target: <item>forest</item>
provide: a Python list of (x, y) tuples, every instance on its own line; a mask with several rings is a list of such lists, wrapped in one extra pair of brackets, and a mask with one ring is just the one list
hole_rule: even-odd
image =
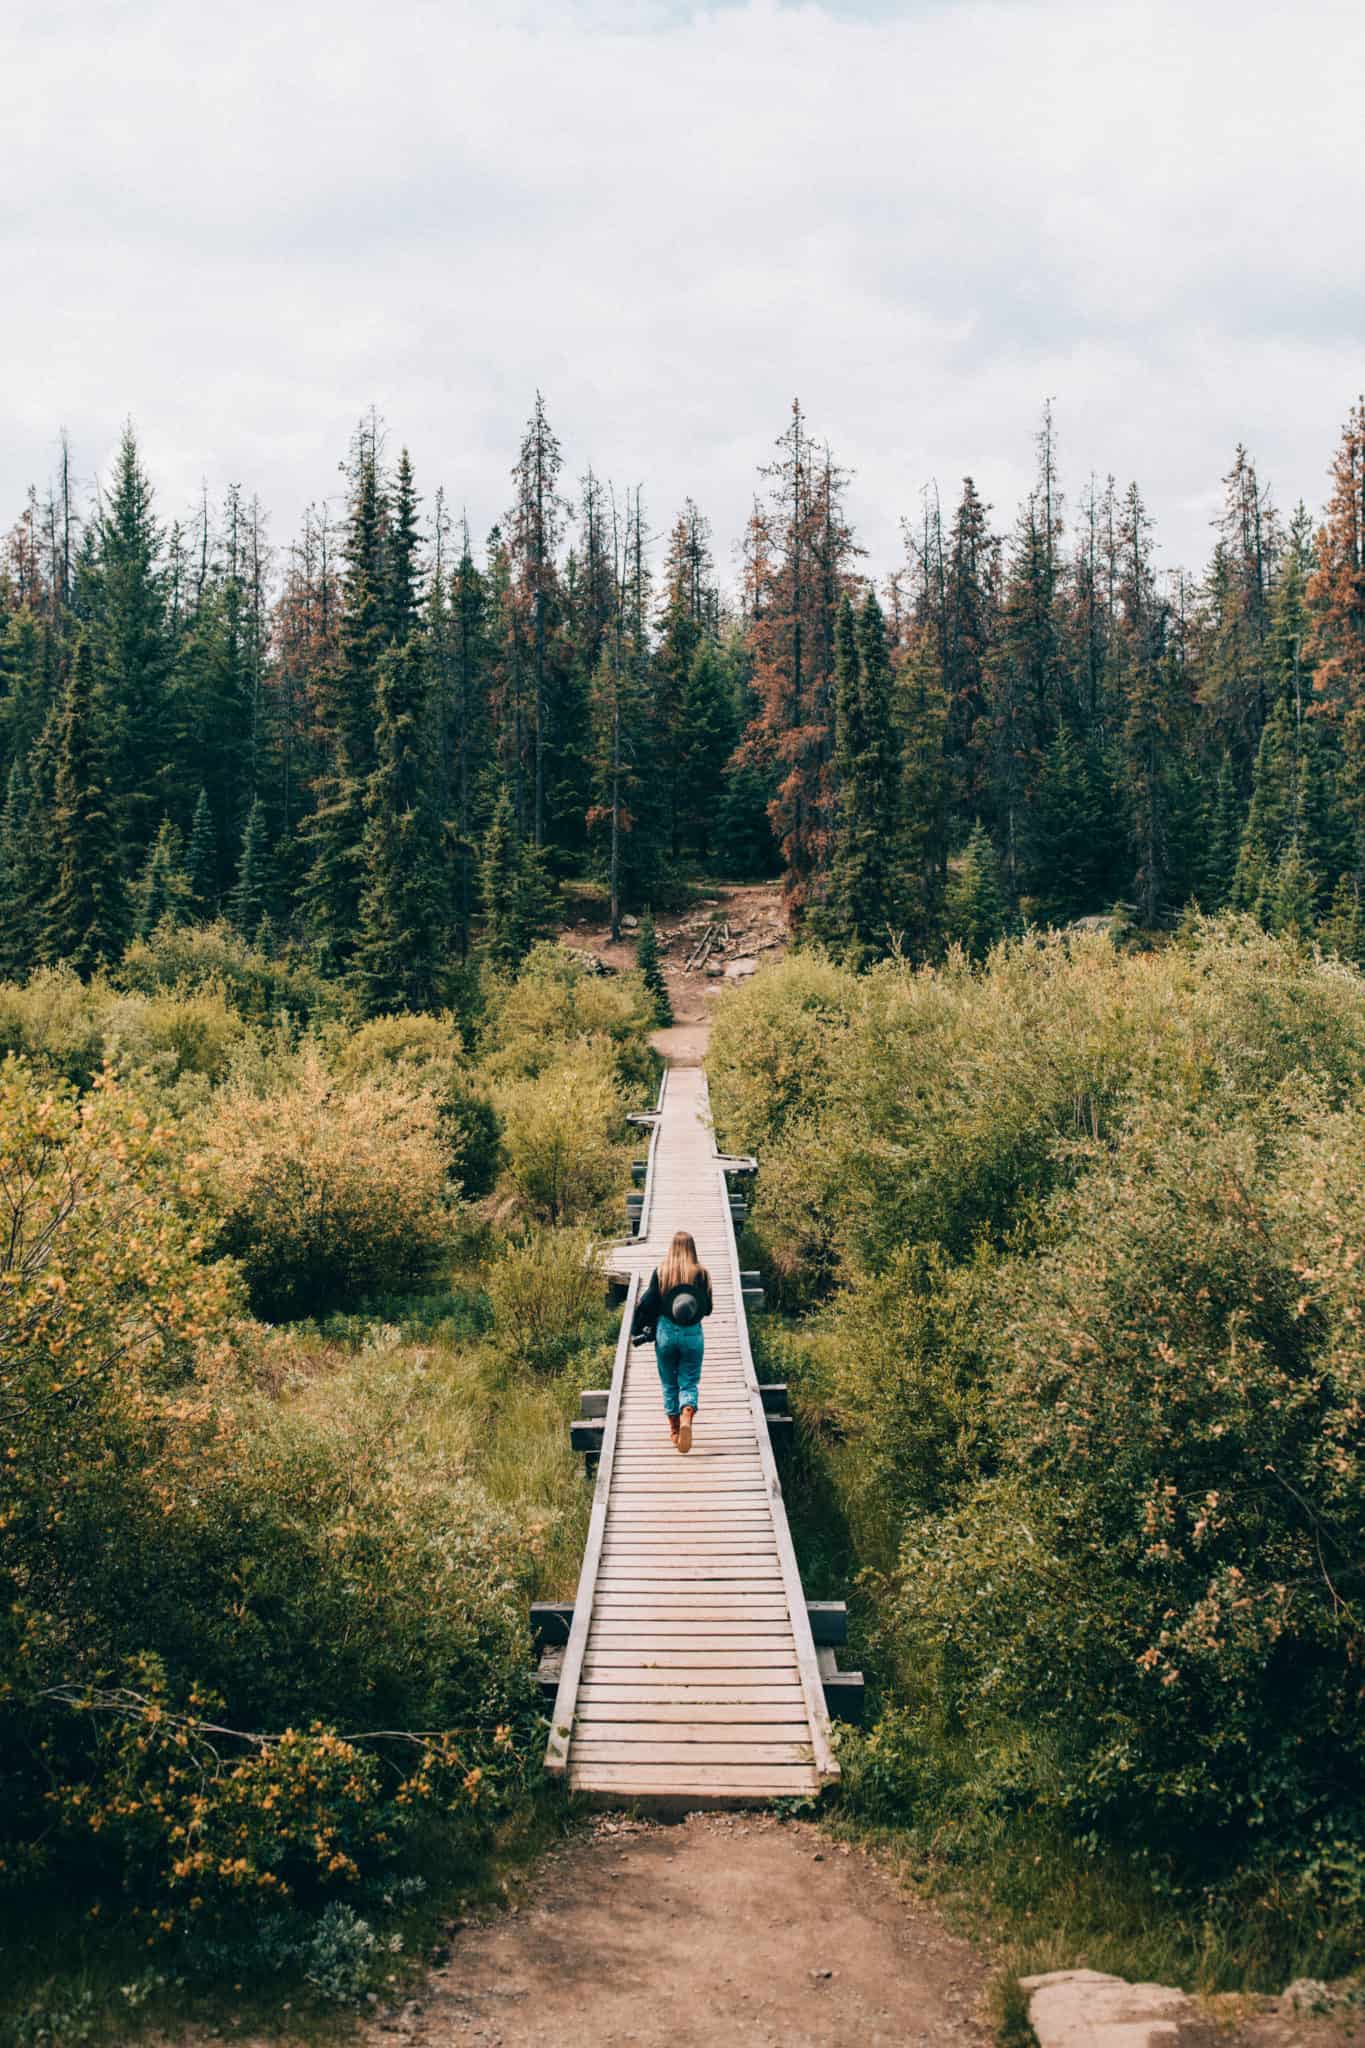
[(471, 953), (511, 965), (557, 920), (556, 889), (586, 877), (609, 887), (613, 913), (664, 900), (687, 872), (782, 876), (792, 925), (850, 958), (936, 959), (955, 941), (980, 958), (1001, 933), (1113, 912), (1144, 931), (1172, 927), (1184, 907), (1239, 910), (1360, 960), (1365, 777), (1365, 408), (1349, 410), (1321, 512), (1280, 510), (1244, 446), (1233, 452), (1206, 565), (1159, 572), (1151, 517), (1138, 484), (1090, 478), (1069, 521), (1050, 406), (1037, 435), (1037, 481), (1004, 533), (968, 476), (953, 507), (928, 488), (905, 523), (905, 563), (872, 578), (847, 515), (848, 477), (797, 406), (760, 475), (736, 592), (723, 588), (705, 513), (688, 501), (657, 548), (641, 491), (616, 492), (587, 469), (570, 503), (559, 444), (538, 396), (512, 472), (508, 512), (478, 550), (440, 487), (424, 503), (407, 450), (390, 461), (378, 419), (362, 421), (348, 454), (345, 508), (319, 501), (287, 547), (274, 545), (265, 508), (239, 488), (181, 518), (161, 513), (130, 427), (99, 491), (82, 494), (64, 441), (54, 482), (30, 491), (0, 564), (0, 973), (64, 960), (86, 973), (169, 923), (226, 922), (269, 954), (288, 950), (349, 985), (367, 1013), (455, 1002)]
[[(840, 1821), (969, 1893), (1021, 1969), (1088, 1959), (1218, 1989), (1355, 1964), (1365, 1895), (1365, 1765), (1359, 1710), (1365, 994), (1365, 401), (1350, 409), (1319, 510), (1281, 511), (1244, 447), (1233, 451), (1206, 565), (1163, 573), (1140, 486), (1091, 478), (1068, 513), (1050, 407), (1036, 435), (1036, 483), (1006, 531), (967, 477), (953, 506), (920, 492), (895, 572), (873, 576), (848, 518), (850, 479), (795, 405), (763, 469), (730, 589), (704, 512), (689, 501), (657, 538), (642, 496), (584, 473), (571, 500), (559, 444), (537, 396), (499, 523), (480, 545), (371, 414), (353, 436), (339, 511), (320, 498), (288, 545), (245, 489), (180, 516), (159, 502), (131, 427), (99, 488), (82, 490), (69, 447), (8, 532), (0, 573), (0, 1902), (14, 1936), (0, 2043), (103, 2043), (202, 2011), (272, 2028), (286, 1999), (312, 2023), (413, 1982), (460, 1900), (488, 1901), (565, 1823), (545, 1791), (527, 1603), (573, 1596), (589, 1503), (566, 1433), (581, 1388), (607, 1384), (614, 1327), (595, 1260), (633, 1182), (627, 1115), (653, 1098), (667, 1004), (651, 920), (730, 880), (781, 888), (791, 949), (716, 1004), (708, 1064), (720, 1138), (761, 1161), (742, 1256), (768, 1286), (762, 1369), (791, 1386), (800, 1427), (786, 1486), (807, 1591), (849, 1601), (871, 1701), (867, 1728), (843, 1732)], [(608, 974), (557, 936), (586, 909), (640, 938), (636, 965)]]

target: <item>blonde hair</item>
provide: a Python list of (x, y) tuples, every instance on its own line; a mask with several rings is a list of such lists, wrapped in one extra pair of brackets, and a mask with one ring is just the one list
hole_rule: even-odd
[(666, 1293), (672, 1288), (695, 1283), (700, 1279), (709, 1282), (708, 1277), (700, 1264), (694, 1239), (689, 1232), (679, 1231), (674, 1234), (667, 1253), (658, 1270), (658, 1279), (661, 1292)]

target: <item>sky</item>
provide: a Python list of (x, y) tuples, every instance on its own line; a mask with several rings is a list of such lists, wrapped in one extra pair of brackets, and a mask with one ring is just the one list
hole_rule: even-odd
[(234, 482), (264, 500), (275, 545), (286, 546), (308, 501), (342, 493), (339, 467), (358, 416), (376, 406), (392, 452), (409, 445), (427, 500), (440, 483), (480, 537), (507, 506), (518, 438), (538, 387), (562, 443), (569, 488), (588, 466), (623, 489), (639, 484), (658, 533), (690, 494), (711, 519), (726, 581), (757, 478), (796, 397), (852, 478), (849, 505), (872, 572), (892, 569), (928, 485), (950, 506), (970, 471), (1006, 531), (1031, 479), (1039, 411), (1052, 399), (1070, 506), (1092, 472), (1140, 479), (1166, 566), (1200, 566), (1236, 442), (1245, 441), (1281, 505), (1321, 505), (1340, 424), (1365, 379), (1365, 8), (1332, 0), (1166, 0), (1110, 6), (1103, 0), (718, 0), (486, 0), (238, 0), (227, 10), (163, 0), (6, 0), (0, 12), (1, 525), (19, 512), (29, 481), (45, 484), (64, 427), (82, 479), (107, 475), (122, 421), (132, 418), (167, 519)]

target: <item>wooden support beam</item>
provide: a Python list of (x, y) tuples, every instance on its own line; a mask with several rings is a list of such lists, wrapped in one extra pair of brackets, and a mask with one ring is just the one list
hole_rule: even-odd
[(608, 1389), (581, 1390), (580, 1397), (580, 1415), (585, 1418), (605, 1418), (610, 1395)]
[(784, 1413), (788, 1411), (788, 1384), (784, 1382), (761, 1384), (759, 1390), (765, 1411), (769, 1413)]
[(567, 1642), (572, 1623), (573, 1603), (533, 1602), (530, 1609), (530, 1622), (534, 1647), (539, 1654), (549, 1648), (562, 1648)]
[(864, 1719), (865, 1684), (862, 1672), (841, 1672), (838, 1668), (833, 1647), (819, 1647), (816, 1652), (826, 1707), (831, 1718), (860, 1725)]

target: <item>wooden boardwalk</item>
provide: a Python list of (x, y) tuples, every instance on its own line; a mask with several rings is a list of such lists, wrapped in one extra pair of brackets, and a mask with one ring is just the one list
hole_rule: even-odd
[[(714, 1148), (705, 1073), (680, 1065), (667, 1071), (651, 1139), (639, 1240), (614, 1249), (611, 1264), (631, 1276), (610, 1393), (590, 1526), (555, 1706), (545, 1768), (602, 1801), (732, 1805), (812, 1794), (838, 1777), (818, 1663), (750, 1349), (725, 1169)], [(714, 1312), (705, 1324), (705, 1359), (693, 1450), (682, 1456), (669, 1443), (652, 1343), (635, 1350), (628, 1341), (632, 1307), (675, 1230), (690, 1229), (713, 1282)]]

